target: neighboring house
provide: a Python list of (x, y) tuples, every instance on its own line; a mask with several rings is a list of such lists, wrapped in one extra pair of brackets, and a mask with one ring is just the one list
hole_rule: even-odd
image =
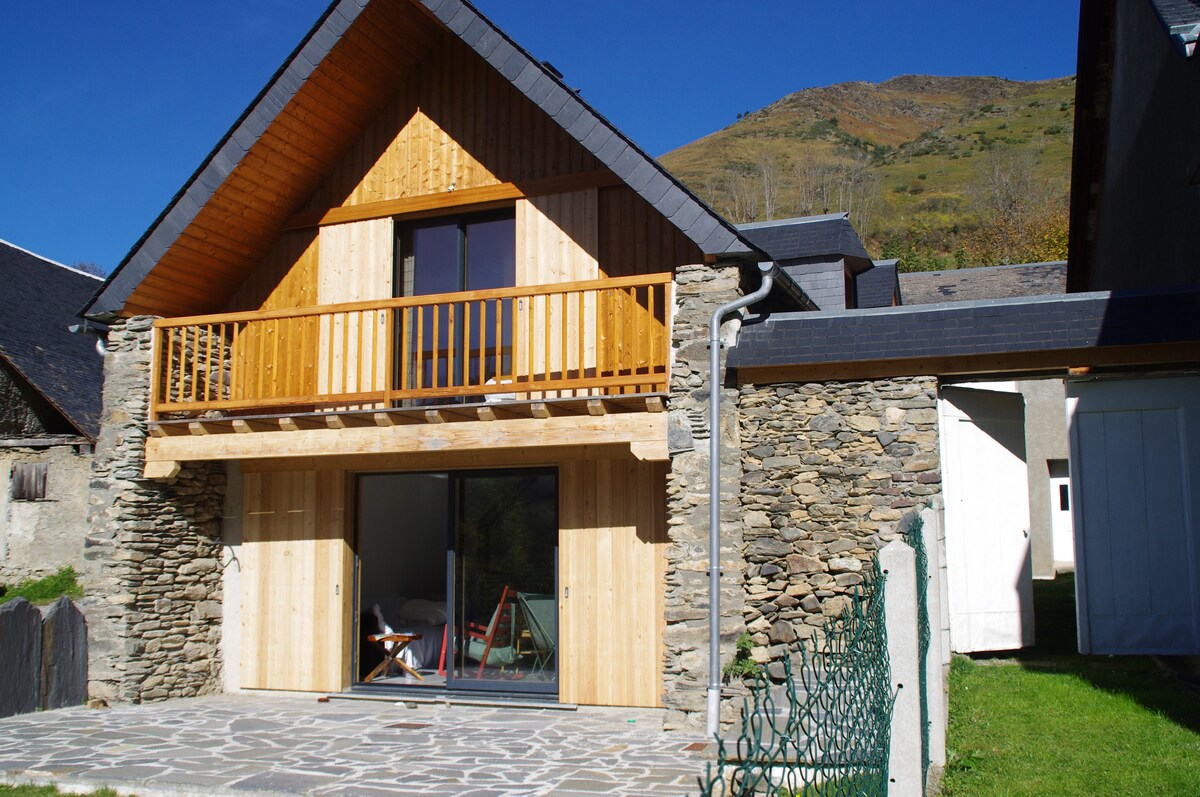
[[(1077, 588), (1081, 649), (1086, 652), (1200, 655), (1200, 348), (1195, 337), (1164, 331), (1163, 342), (1174, 342), (1174, 356), (1153, 366), (1077, 375), (1068, 384), (1077, 540)], [(1196, 143), (1200, 134), (1200, 74), (1195, 49), (1200, 30), (1200, 5), (1180, 0), (1125, 2), (1086, 0), (1081, 6), (1080, 39), (1068, 281), (1071, 291), (1153, 291), (1168, 297), (1195, 318), (1200, 292), (1200, 263), (1194, 237), (1200, 221), (1200, 177)], [(1158, 326), (1166, 309), (1150, 307), (1137, 323)]]
[(99, 278), (54, 262), (0, 240), (0, 404), (0, 584), (12, 584), (23, 578), (44, 576), (66, 566), (83, 569), (91, 449), (98, 430), (102, 378), (102, 360), (95, 335), (73, 334), (69, 327), (80, 324), (75, 312), (100, 286)]

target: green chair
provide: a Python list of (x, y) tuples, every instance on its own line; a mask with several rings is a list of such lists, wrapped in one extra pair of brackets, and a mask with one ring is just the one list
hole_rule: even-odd
[(517, 597), (533, 645), (534, 661), (532, 674), (542, 673), (553, 663), (556, 647), (557, 603), (555, 595), (518, 592)]

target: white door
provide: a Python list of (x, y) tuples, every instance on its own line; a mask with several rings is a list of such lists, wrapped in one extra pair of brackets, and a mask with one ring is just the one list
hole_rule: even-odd
[(1110, 380), (1068, 384), (1071, 442), (1071, 476), (1075, 509), (1077, 605), (1080, 649), (1082, 653), (1200, 655), (1200, 520), (1196, 509), (1200, 498), (1200, 377)]
[(964, 652), (1014, 649), (1033, 644), (1032, 574), (1029, 537), (1028, 483), (1024, 442), (1024, 401), (1022, 395), (975, 389), (947, 387), (942, 389), (939, 403), (945, 519), (945, 537), (952, 650)]

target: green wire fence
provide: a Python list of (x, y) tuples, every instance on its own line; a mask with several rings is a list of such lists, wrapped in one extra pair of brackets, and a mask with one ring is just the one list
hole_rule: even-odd
[(893, 693), (891, 688), (884, 609), (884, 580), (876, 560), (842, 615), (827, 620), (815, 645), (803, 645), (795, 666), (785, 658), (784, 684), (775, 687), (760, 671), (744, 704), (740, 735), (732, 750), (719, 738), (715, 771), (711, 764), (701, 783), (701, 797), (747, 797), (754, 794), (775, 797), (885, 797), (888, 789), (888, 762)]

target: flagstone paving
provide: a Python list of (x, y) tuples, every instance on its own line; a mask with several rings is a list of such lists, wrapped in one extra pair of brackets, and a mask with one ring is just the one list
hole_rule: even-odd
[(0, 719), (0, 782), (54, 782), (67, 787), (93, 789), (104, 785), (142, 796), (202, 797), (268, 795), (420, 795), (424, 797), (625, 797), (695, 795), (707, 761), (695, 737), (661, 732), (659, 712), (581, 709), (577, 712), (541, 709), (430, 705), (412, 708), (389, 701), (334, 700), (323, 704), (312, 697), (224, 695), (97, 710), (80, 707)]

